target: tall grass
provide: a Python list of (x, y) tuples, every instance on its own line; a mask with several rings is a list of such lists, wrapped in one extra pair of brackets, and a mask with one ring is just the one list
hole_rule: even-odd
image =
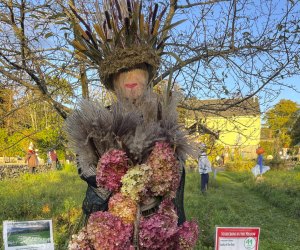
[[(54, 234), (56, 245), (56, 249), (62, 249), (62, 248), (69, 236), (69, 233), (76, 224), (80, 217), (81, 209), (80, 209), (84, 194), (86, 185), (78, 176), (74, 166), (68, 165), (61, 171), (55, 171), (39, 174), (25, 174), (16, 179), (5, 180), (0, 182), (0, 199), (1, 203), (0, 216), (1, 221), (6, 220), (28, 220), (49, 219), (53, 219), (54, 230)], [(2, 223), (1, 230), (2, 232)]]
[(286, 171), (280, 170), (267, 172), (263, 181), (258, 181), (254, 183), (250, 183), (249, 187), (253, 190), (260, 194), (266, 200), (272, 205), (281, 209), (290, 216), (293, 216), (300, 219), (300, 168), (296, 168), (295, 170), (291, 171)]
[[(267, 173), (261, 181), (257, 182), (250, 172), (245, 173), (229, 172), (218, 173), (216, 180), (210, 179), (210, 188), (205, 196), (200, 193), (200, 177), (198, 173), (189, 173), (186, 180), (185, 199), (185, 204), (186, 212), (189, 218), (194, 218), (198, 221), (201, 231), (199, 241), (196, 249), (214, 249), (214, 235), (216, 226), (257, 226), (261, 228), (260, 246), (260, 250), (300, 250), (300, 223), (299, 218), (295, 218), (295, 213), (300, 210), (297, 206), (300, 199), (299, 176), (297, 171), (283, 172), (272, 171)], [(273, 194), (277, 198), (276, 202), (283, 205), (275, 207), (272, 199), (263, 195), (259, 190), (263, 184), (265, 190), (272, 190)], [(284, 180), (288, 176), (290, 185), (284, 187), (284, 193), (279, 187), (281, 176)], [(294, 197), (294, 202), (291, 204), (291, 197)], [(276, 179), (273, 178), (276, 174)]]

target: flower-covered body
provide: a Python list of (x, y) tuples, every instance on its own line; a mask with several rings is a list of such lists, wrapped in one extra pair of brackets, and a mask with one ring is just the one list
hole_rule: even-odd
[(120, 181), (123, 176), (126, 172), (128, 168), (128, 164), (127, 163), (128, 159), (125, 152), (121, 150), (119, 150), (113, 149), (104, 154), (100, 159), (98, 163), (97, 170), (96, 180), (98, 186), (102, 186), (106, 188), (111, 191), (118, 191), (121, 185)]
[[(186, 222), (182, 225), (178, 227), (178, 217), (172, 200), (174, 197), (179, 184), (179, 164), (174, 154), (174, 151), (167, 142), (156, 142), (154, 147), (145, 164), (133, 166), (128, 166), (129, 159), (124, 151), (112, 149), (105, 153), (99, 160), (96, 179), (98, 184), (107, 188), (116, 193), (109, 199), (108, 208), (108, 212), (96, 212), (91, 214), (86, 227), (73, 237), (69, 244), (69, 250), (121, 250), (126, 249), (133, 250), (138, 243), (140, 250), (190, 250), (195, 246), (198, 236), (198, 225), (194, 222)], [(144, 217), (138, 214), (140, 210), (153, 199), (156, 201), (162, 199), (158, 211), (152, 214), (148, 217)], [(138, 231), (138, 241), (132, 240)]]
[[(73, 237), (69, 244), (69, 250), (113, 250), (134, 249), (134, 234), (138, 233), (138, 242), (135, 242), (141, 250), (189, 250), (194, 248), (198, 238), (198, 225), (194, 222), (186, 222), (178, 226), (178, 217), (172, 200), (179, 184), (179, 165), (172, 148), (165, 142), (156, 142), (156, 143), (145, 164), (128, 167), (129, 159), (124, 151), (118, 150), (110, 150), (101, 157), (98, 164), (97, 175), (97, 184), (104, 186), (116, 193), (109, 199), (108, 208), (108, 212), (96, 212), (91, 214), (86, 227)], [(158, 211), (147, 217), (140, 216), (137, 214), (143, 205), (154, 198), (160, 197), (158, 200), (162, 198)]]

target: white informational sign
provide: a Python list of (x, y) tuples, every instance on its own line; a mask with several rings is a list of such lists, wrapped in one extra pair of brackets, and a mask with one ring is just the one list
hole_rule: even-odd
[(216, 227), (216, 233), (215, 250), (258, 250), (260, 229), (259, 227)]
[(54, 246), (52, 224), (52, 220), (39, 220), (35, 221), (3, 221), (3, 237), (5, 250), (54, 250)]

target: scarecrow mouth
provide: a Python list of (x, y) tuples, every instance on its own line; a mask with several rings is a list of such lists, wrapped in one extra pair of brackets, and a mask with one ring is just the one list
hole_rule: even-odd
[(134, 88), (139, 84), (135, 83), (126, 83), (125, 86), (126, 88), (130, 88), (130, 89)]

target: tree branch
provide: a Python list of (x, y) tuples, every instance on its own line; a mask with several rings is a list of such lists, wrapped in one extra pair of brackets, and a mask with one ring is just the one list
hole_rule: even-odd
[(19, 78), (14, 74), (10, 73), (6, 71), (5, 71), (4, 67), (0, 66), (0, 73), (7, 77), (8, 78), (15, 82), (17, 82), (24, 86), (33, 91), (39, 91), (39, 88), (31, 84), (30, 83)]
[[(18, 70), (22, 70), (26, 72), (34, 81), (37, 84), (38, 88), (43, 96), (46, 97), (47, 101), (52, 104), (58, 113), (65, 119), (67, 118), (67, 112), (71, 109), (69, 109), (53, 99), (49, 93), (46, 87), (46, 83), (43, 78), (39, 78), (34, 72), (33, 70), (26, 68), (28, 67), (23, 68), (23, 67), (13, 62), (12, 62), (4, 55), (3, 55), (0, 50), (0, 56), (2, 56), (7, 62)], [(17, 77), (13, 77), (17, 82), (24, 83), (32, 90), (34, 86), (25, 82), (20, 82)], [(2, 70), (0, 70), (7, 76), (12, 75)], [(40, 70), (39, 66), (37, 70)], [(36, 90), (36, 89), (37, 88), (33, 89)]]
[(36, 131), (30, 134), (25, 136), (17, 141), (11, 145), (2, 150), (0, 150), (0, 154), (1, 153), (5, 151), (8, 150), (16, 145), (23, 140), (29, 137), (31, 137), (31, 136), (36, 134), (40, 132), (41, 131)]
[[(273, 74), (264, 82), (263, 83), (258, 89), (246, 97), (245, 98), (237, 99), (237, 101), (232, 103), (228, 105), (223, 108), (219, 108), (215, 109), (210, 107), (209, 111), (225, 111), (233, 107), (237, 106), (243, 102), (250, 99), (251, 98), (257, 94), (268, 84), (281, 73), (281, 71), (285, 69), (285, 68), (290, 62), (290, 60), (289, 60), (284, 64)], [(199, 107), (194, 108), (184, 104), (182, 104), (178, 107), (190, 110), (205, 110), (205, 106), (207, 105), (203, 105)]]
[(237, 6), (236, 0), (233, 0), (233, 17), (232, 22), (231, 37), (231, 47), (234, 51), (235, 47), (235, 27), (236, 13), (237, 9), (236, 11), (236, 4)]
[(21, 48), (21, 53), (22, 63), (23, 67), (26, 67), (26, 46), (25, 29), (25, 24), (24, 26), (25, 18), (25, 1), (23, 0), (21, 2), (20, 14), (21, 18), (20, 24), (21, 28), (20, 44)]
[(233, 53), (234, 52), (236, 53), (245, 49), (255, 49), (259, 51), (267, 51), (271, 49), (265, 49), (265, 48), (261, 46), (245, 45), (246, 46), (235, 47), (234, 49), (232, 48), (221, 50), (205, 50), (203, 54), (199, 54), (196, 56), (188, 59), (177, 64), (156, 78), (154, 79), (153, 84), (154, 86), (163, 79), (169, 75), (172, 70), (174, 72), (192, 63), (203, 59), (207, 60), (212, 57), (220, 56), (224, 57)]
[(192, 4), (188, 2), (188, 4), (186, 5), (177, 5), (178, 10), (179, 9), (190, 8), (197, 6), (212, 4), (222, 2), (230, 2), (230, 0), (211, 0), (206, 2), (202, 2), (192, 3)]

